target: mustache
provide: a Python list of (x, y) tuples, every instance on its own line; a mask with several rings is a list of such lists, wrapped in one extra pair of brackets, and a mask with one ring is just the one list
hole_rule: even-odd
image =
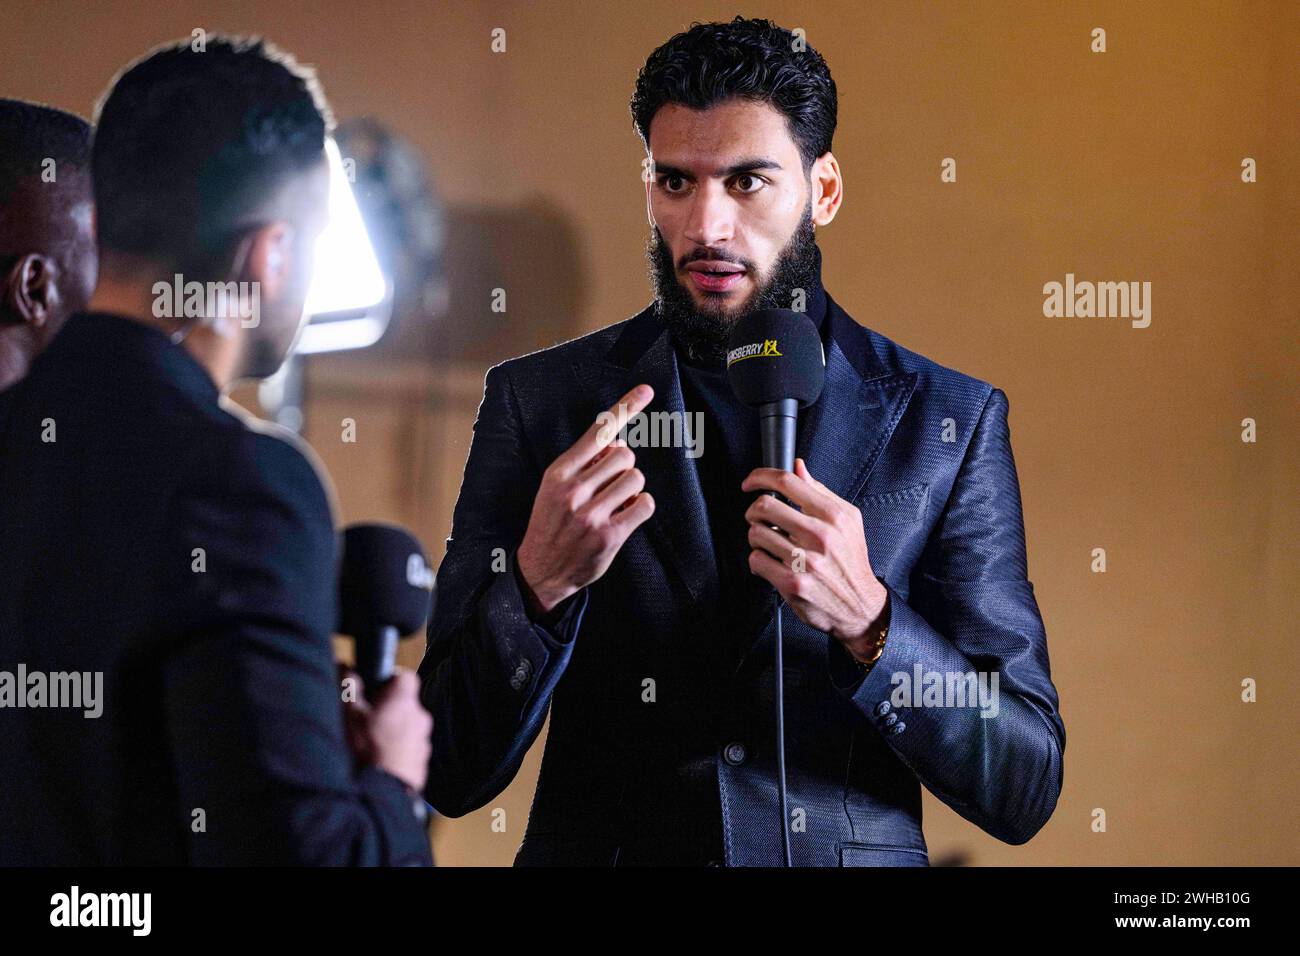
[(677, 263), (677, 270), (681, 270), (691, 263), (700, 261), (711, 262), (720, 262), (738, 265), (751, 273), (755, 271), (752, 261), (742, 256), (729, 255), (722, 251), (700, 248), (682, 256)]

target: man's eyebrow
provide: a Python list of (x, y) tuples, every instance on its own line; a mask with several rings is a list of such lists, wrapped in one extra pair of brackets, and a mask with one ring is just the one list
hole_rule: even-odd
[(761, 170), (780, 170), (784, 168), (776, 160), (760, 157), (749, 157), (719, 172), (720, 175), (726, 178), (745, 172)]
[(652, 167), (656, 177), (661, 176), (667, 176), (685, 179), (693, 178), (682, 169), (653, 161)]
[[(779, 170), (784, 169), (780, 163), (772, 159), (757, 157), (751, 157), (744, 159), (725, 168), (716, 170), (714, 175), (723, 178), (729, 178), (741, 173), (762, 170)], [(673, 176), (692, 181), (696, 178), (690, 173), (677, 167), (656, 162), (654, 166), (656, 176)]]

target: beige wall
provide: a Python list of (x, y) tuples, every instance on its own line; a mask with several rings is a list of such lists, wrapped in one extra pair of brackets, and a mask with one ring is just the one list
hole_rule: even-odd
[[(1067, 735), (1065, 789), (1053, 820), (1027, 847), (1004, 847), (927, 796), (927, 835), (936, 861), (957, 853), (973, 864), (1300, 864), (1294, 815), (1297, 790), (1296, 330), (1300, 144), (1300, 6), (1278, 3), (750, 3), (744, 11), (803, 28), (833, 68), (842, 102), (835, 150), (847, 179), (845, 208), (822, 237), (828, 289), (858, 320), (935, 359), (991, 381), (1008, 393), (1030, 545), (1030, 568), (1044, 616)], [(0, 92), (85, 112), (116, 67), (151, 44), (202, 27), (263, 32), (317, 66), (339, 117), (373, 114), (417, 144), (452, 211), (453, 308), (442, 324), (403, 330), (402, 346), (313, 368), (309, 436), (331, 468), (346, 520), (385, 518), (410, 524), (440, 554), (486, 365), (628, 316), (647, 302), (639, 147), (626, 108), (635, 72), (653, 46), (695, 19), (730, 18), (730, 4), (628, 2), (617, 16), (592, 3), (97, 3), (9, 1), (0, 42)], [(536, 773), (536, 748), (516, 782), (493, 805), (507, 809), (507, 833), (491, 833), (488, 810), (439, 824), (435, 845), (443, 864), (508, 863), (519, 840)], [(1144, 330), (1118, 320), (1044, 318), (1041, 287), (1070, 271), (1081, 279), (1151, 281), (1154, 321)], [(487, 290), (502, 283), (511, 297), (506, 317), (489, 312)], [(338, 419), (358, 419), (358, 444), (339, 442)], [(1107, 29), (1109, 53), (1089, 53), (1089, 30)], [(507, 29), (508, 53), (489, 53), (489, 30)], [(958, 183), (940, 183), (939, 162), (957, 158)], [(1258, 420), (1259, 443), (1240, 442), (1242, 418)], [(1259, 183), (1240, 182), (1240, 161), (1258, 160)], [(1240, 703), (1240, 682), (1258, 680), (1259, 702)], [(1106, 548), (1109, 571), (1090, 572), (1091, 550)], [(1105, 808), (1108, 832), (1090, 831), (1092, 809)]]

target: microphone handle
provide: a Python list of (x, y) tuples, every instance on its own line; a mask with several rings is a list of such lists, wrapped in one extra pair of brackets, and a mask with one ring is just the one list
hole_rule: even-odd
[[(774, 674), (774, 696), (777, 743), (777, 784), (781, 831), (782, 862), (788, 867), (792, 865), (789, 831), (788, 797), (785, 752), (783, 629), (782, 624), (782, 599), (780, 593), (773, 590), (775, 609)], [(798, 403), (796, 399), (783, 399), (759, 407), (763, 466), (792, 472), (794, 465)]]
[(400, 637), (396, 628), (392, 626), (378, 626), (366, 634), (357, 636), (355, 645), (356, 655), (356, 669), (363, 682), (367, 699), (373, 700), (383, 686), (393, 675), (395, 671), (397, 650)]
[(797, 399), (783, 399), (761, 405), (759, 411), (763, 466), (792, 472), (794, 467), (798, 403)]

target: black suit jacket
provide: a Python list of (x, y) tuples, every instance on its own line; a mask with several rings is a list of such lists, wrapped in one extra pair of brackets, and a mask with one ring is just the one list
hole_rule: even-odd
[[(774, 614), (741, 638), (732, 657), (716, 651), (736, 622), (721, 619), (715, 551), (696, 467), (683, 448), (635, 448), (657, 511), (628, 540), (603, 578), (582, 592), (557, 635), (530, 622), (509, 562), (523, 535), (543, 470), (629, 388), (645, 381), (656, 390), (650, 411), (684, 411), (674, 349), (651, 308), (631, 319), (563, 345), (506, 362), (489, 371), (446, 556), (437, 575), (437, 604), (422, 670), (424, 701), (434, 715), (434, 750), (427, 795), (437, 810), (455, 816), (486, 804), (510, 782), (550, 708), (550, 727), (535, 798), (517, 864), (592, 864), (683, 859), (692, 852), (682, 835), (700, 832), (697, 803), (673, 801), (664, 781), (714, 769), (726, 864), (778, 865), (781, 843), (774, 754), (773, 683)], [(835, 641), (784, 611), (787, 762), (795, 865), (924, 865), (929, 861), (921, 824), (921, 785), (999, 840), (1022, 844), (1046, 823), (1060, 794), (1065, 735), (1049, 670), (1045, 632), (1027, 572), (1019, 489), (1009, 438), (1006, 396), (988, 384), (936, 364), (859, 325), (829, 299), (825, 389), (819, 401), (801, 415), (798, 451), (820, 482), (861, 509), (873, 570), (891, 592), (891, 624), (885, 654), (864, 680)], [(906, 706), (894, 695), (896, 674), (998, 674), (997, 716), (971, 706)]]
[(357, 773), (344, 741), (339, 687), (330, 645), (336, 606), (335, 540), (330, 503), (313, 465), (286, 432), (242, 420), (223, 407), (211, 378), (183, 349), (144, 325), (103, 314), (74, 316), (24, 380), (0, 397), (0, 673), (102, 674), (102, 713), (95, 718), (76, 707), (0, 708), (0, 864), (387, 864), (429, 861), (427, 840), (410, 795), (397, 779), (373, 768)]

